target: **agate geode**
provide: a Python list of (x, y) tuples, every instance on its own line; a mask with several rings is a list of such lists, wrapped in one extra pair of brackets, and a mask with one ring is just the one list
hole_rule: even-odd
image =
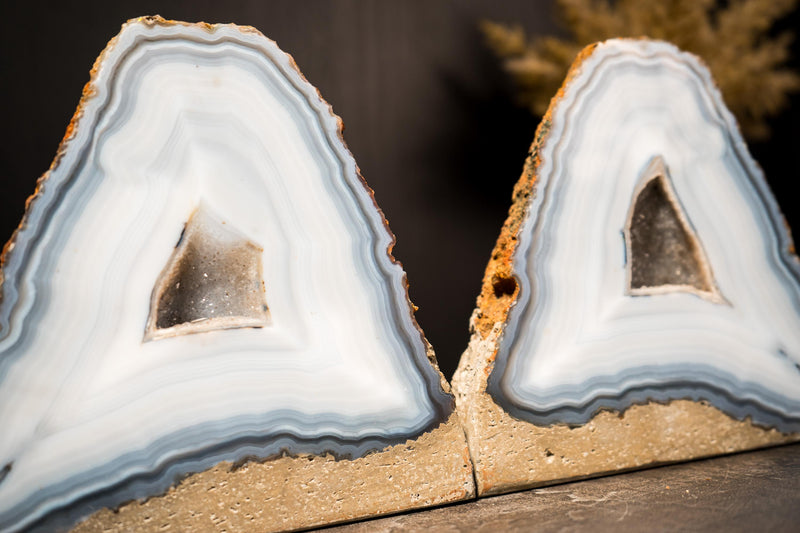
[(127, 23), (97, 61), (83, 99), (50, 171), (43, 177), (23, 221), (4, 252), (0, 320), (0, 530), (70, 524), (100, 508), (157, 495), (183, 477), (225, 461), (234, 463), (289, 453), (354, 458), (418, 436), (449, 419), (453, 398), (444, 391), (426, 342), (413, 317), (402, 267), (391, 258), (393, 237), (341, 136), (341, 123), (284, 52), (252, 28), (170, 23), (154, 17)]
[(483, 492), (508, 490), (552, 480), (748, 448), (782, 440), (781, 433), (800, 432), (800, 267), (778, 207), (705, 66), (669, 44), (642, 40), (613, 40), (587, 48), (578, 59), (539, 128), (508, 219), (491, 260), (473, 321), (475, 334), (454, 381)]

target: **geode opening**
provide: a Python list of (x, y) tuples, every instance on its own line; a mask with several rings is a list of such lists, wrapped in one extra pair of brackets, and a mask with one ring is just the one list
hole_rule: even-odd
[(205, 332), (214, 330), (247, 327), (263, 327), (271, 324), (262, 275), (261, 254), (264, 250), (199, 206), (191, 215), (170, 259), (159, 277), (153, 290), (150, 312), (145, 333), (145, 341), (171, 336)]
[(634, 195), (625, 230), (626, 248), (629, 252), (628, 268), (628, 292), (633, 295), (661, 294), (665, 292), (682, 291), (711, 294), (716, 292), (710, 268), (703, 249), (682, 208), (672, 187), (667, 169), (662, 158), (658, 155), (648, 166)]

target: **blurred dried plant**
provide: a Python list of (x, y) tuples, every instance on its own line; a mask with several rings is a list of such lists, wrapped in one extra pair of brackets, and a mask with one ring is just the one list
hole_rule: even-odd
[(572, 37), (571, 41), (548, 36), (530, 40), (520, 25), (509, 26), (488, 21), (482, 22), (481, 27), (489, 46), (502, 61), (505, 69), (517, 85), (519, 101), (537, 115), (543, 115), (577, 54), (585, 45), (615, 37), (648, 37), (672, 42), (680, 48), (700, 56), (710, 68), (728, 106), (736, 116), (744, 134), (751, 139), (762, 139), (770, 135), (766, 118), (777, 113), (787, 105), (789, 92), (800, 89), (800, 76), (785, 66), (793, 36), (787, 32), (773, 38), (768, 34), (774, 22), (795, 8), (795, 0), (729, 0), (720, 6), (716, 0), (666, 0), (654, 1), (632, 0), (555, 0), (560, 16)]

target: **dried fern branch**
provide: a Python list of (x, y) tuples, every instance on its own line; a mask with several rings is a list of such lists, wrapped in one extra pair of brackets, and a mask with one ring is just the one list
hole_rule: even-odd
[(537, 115), (544, 114), (551, 98), (557, 91), (573, 59), (585, 45), (615, 37), (646, 37), (668, 41), (703, 58), (711, 70), (728, 106), (736, 116), (745, 135), (752, 139), (766, 138), (770, 132), (765, 120), (787, 106), (789, 93), (800, 89), (800, 76), (784, 66), (789, 56), (789, 47), (793, 37), (789, 32), (770, 38), (769, 31), (775, 22), (794, 8), (796, 0), (731, 0), (722, 8), (713, 0), (662, 0), (658, 2), (646, 2), (639, 0), (556, 0), (561, 18), (572, 36), (570, 40), (547, 37), (529, 40), (520, 26), (511, 26), (485, 21), (480, 25), (488, 45), (503, 62), (504, 68), (514, 80), (520, 102)]

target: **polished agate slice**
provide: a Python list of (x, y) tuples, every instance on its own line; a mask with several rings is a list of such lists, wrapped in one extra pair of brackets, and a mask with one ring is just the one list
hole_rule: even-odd
[(785, 434), (800, 431), (800, 267), (778, 207), (709, 74), (697, 59), (665, 43), (642, 40), (614, 40), (589, 47), (581, 54), (539, 128), (508, 218), (489, 265), (473, 322), (473, 338), (453, 382), (468, 435), (481, 493), (496, 492), (557, 480), (782, 442)]
[(550, 115), (548, 139), (539, 147), (536, 192), (520, 228), (513, 258), (513, 275), (520, 285), (519, 297), (508, 315), (488, 389), (499, 404), (518, 417), (537, 423), (585, 424), (600, 408), (622, 410), (637, 402), (683, 398), (709, 401), (736, 418), (751, 417), (754, 422), (788, 431), (800, 431), (800, 267), (790, 250), (790, 237), (760, 172), (750, 157), (706, 70), (666, 44), (622, 41), (601, 45), (581, 66)]
[[(80, 106), (51, 170), (46, 174), (4, 256), (0, 320), (0, 530), (67, 526), (101, 508), (161, 494), (179, 479), (226, 461), (235, 464), (284, 454), (357, 458), (430, 432), (448, 420), (453, 408), (426, 342), (413, 317), (403, 270), (390, 254), (394, 238), (341, 137), (341, 123), (284, 52), (252, 28), (170, 23), (156, 17), (130, 21), (98, 59)], [(472, 483), (463, 447), (455, 456), (468, 481), (455, 476), (429, 486)], [(427, 495), (416, 506), (454, 498), (449, 496)], [(402, 501), (382, 513), (413, 505)], [(257, 529), (289, 527), (285, 521)], [(334, 518), (358, 516), (358, 509)]]

